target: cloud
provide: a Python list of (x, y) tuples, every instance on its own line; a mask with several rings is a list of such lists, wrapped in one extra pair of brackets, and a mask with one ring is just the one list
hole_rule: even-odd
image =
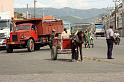
[(66, 7), (77, 8), (81, 9), (81, 8), (85, 9), (83, 8), (88, 8), (88, 6), (89, 6), (87, 1), (85, 0), (56, 0), (52, 1), (54, 0), (49, 0), (50, 4), (46, 4), (50, 6), (50, 7), (61, 8)]
[[(68, 7), (82, 9), (90, 7), (89, 6), (87, 1), (85, 0), (44, 0), (46, 1), (41, 0), (37, 0), (36, 5), (36, 7), (48, 7), (59, 8)], [(22, 1), (18, 3), (18, 0), (15, 0), (14, 7), (18, 8), (22, 7), (22, 8), (26, 7), (26, 4), (28, 3), (29, 5), (29, 7), (33, 7), (34, 5), (33, 0), (32, 1), (28, 1), (32, 3), (24, 2), (26, 1), (24, 0), (20, 0)]]

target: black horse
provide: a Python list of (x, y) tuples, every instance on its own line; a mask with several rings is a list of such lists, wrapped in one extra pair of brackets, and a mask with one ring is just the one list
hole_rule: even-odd
[(79, 54), (80, 51), (80, 60), (82, 61), (83, 60), (82, 51), (82, 45), (84, 41), (84, 33), (81, 31), (80, 30), (77, 34), (72, 37), (72, 60), (78, 60)]

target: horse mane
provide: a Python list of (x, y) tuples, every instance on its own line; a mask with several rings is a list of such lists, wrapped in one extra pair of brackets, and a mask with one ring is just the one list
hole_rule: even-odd
[(83, 32), (81, 31), (80, 30), (77, 34), (78, 37), (80, 41), (83, 41), (83, 35), (82, 37)]

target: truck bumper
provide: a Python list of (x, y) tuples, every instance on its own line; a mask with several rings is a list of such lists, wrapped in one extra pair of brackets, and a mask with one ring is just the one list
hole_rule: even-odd
[(5, 48), (6, 46), (6, 39), (0, 39), (0, 48)]
[(7, 46), (11, 46), (11, 48), (16, 49), (26, 48), (26, 43), (24, 42), (7, 42)]
[(7, 42), (7, 45), (20, 45), (18, 44), (22, 45), (20, 44), (26, 44), (25, 41), (20, 41), (22, 42)]
[(0, 44), (0, 50), (2, 48), (6, 48), (6, 44), (2, 45), (4, 44)]

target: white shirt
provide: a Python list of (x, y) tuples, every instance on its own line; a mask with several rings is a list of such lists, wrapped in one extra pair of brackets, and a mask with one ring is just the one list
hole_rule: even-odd
[(69, 39), (70, 38), (70, 34), (67, 30), (67, 34), (64, 30), (61, 35), (61, 37), (65, 39)]
[(107, 31), (106, 29), (106, 39), (110, 39), (111, 36), (114, 37), (114, 33), (112, 29), (110, 27)]
[(114, 33), (115, 37), (115, 38), (120, 36), (119, 33)]

